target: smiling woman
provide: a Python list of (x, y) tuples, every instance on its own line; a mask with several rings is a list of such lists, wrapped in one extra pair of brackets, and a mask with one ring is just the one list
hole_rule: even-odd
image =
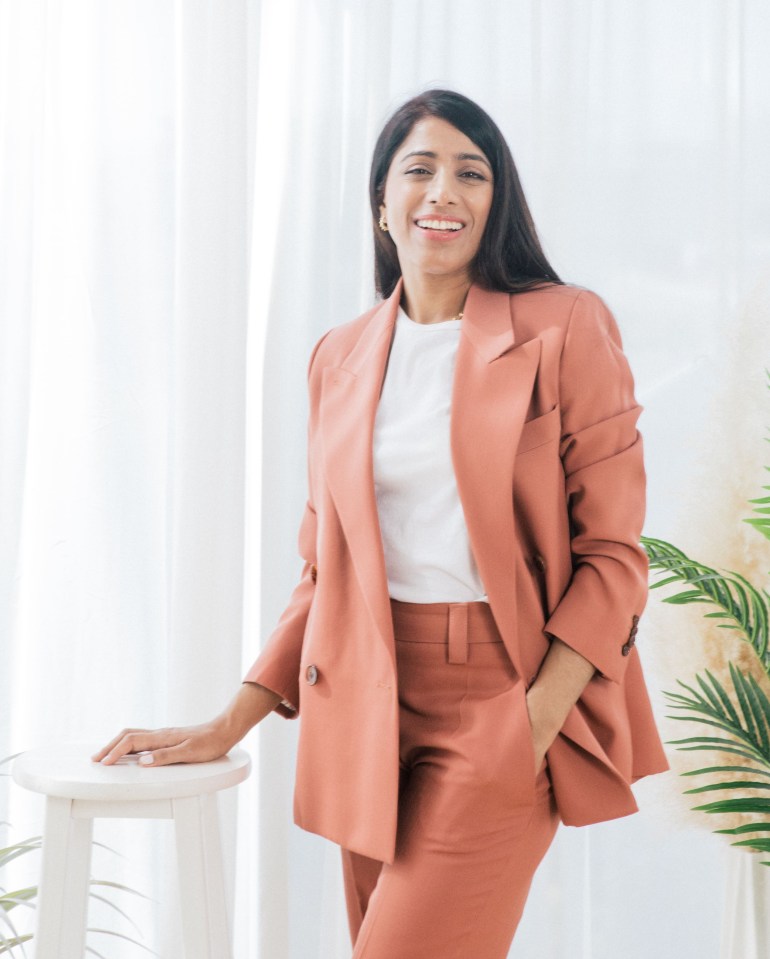
[[(439, 305), (448, 316), (457, 302), (463, 275), (485, 287), (516, 292), (544, 282), (561, 282), (543, 253), (508, 144), (492, 118), (469, 99), (450, 91), (432, 90), (408, 100), (385, 124), (375, 145), (369, 182), (370, 205), (375, 219), (379, 217), (380, 231), (375, 231), (375, 284), (378, 294), (388, 297), (401, 276), (414, 278), (442, 273), (446, 280), (455, 279), (454, 294), (446, 303), (435, 303), (444, 283), (431, 284), (431, 301), (435, 306), (433, 316), (440, 319)], [(424, 217), (437, 217), (460, 224), (459, 235), (427, 231)], [(412, 317), (419, 321), (430, 320), (430, 316)], [(447, 249), (437, 247), (438, 242), (448, 242)], [(417, 237), (422, 234), (423, 243), (418, 246)], [(431, 255), (441, 257), (431, 264)]]
[(560, 824), (585, 825), (637, 812), (631, 783), (668, 767), (651, 711), (633, 637), (647, 596), (647, 555), (639, 543), (645, 508), (645, 477), (634, 384), (614, 317), (597, 294), (561, 282), (542, 252), (508, 146), (490, 116), (461, 93), (433, 89), (406, 102), (385, 125), (375, 146), (370, 175), (375, 282), (383, 301), (354, 319), (328, 329), (309, 358), (308, 497), (298, 536), (304, 568), (285, 610), (227, 710), (202, 726), (151, 731), (125, 730), (93, 758), (109, 763), (130, 752), (145, 751), (148, 766), (206, 760), (227, 751), (269, 712), (300, 720), (293, 821), (339, 844), (354, 959), (505, 959), (517, 928), (534, 874)]
[[(464, 295), (468, 277), (468, 267), (477, 253), (488, 219), (494, 191), (492, 170), (487, 158), (475, 151), (475, 146), (465, 134), (440, 117), (428, 116), (417, 122), (393, 159), (384, 185), (379, 224), (386, 227), (398, 252), (398, 258), (407, 291), (406, 313), (416, 322), (430, 322), (446, 318), (442, 311), (453, 309), (452, 292), (455, 300)], [(420, 301), (428, 314), (419, 309)]]

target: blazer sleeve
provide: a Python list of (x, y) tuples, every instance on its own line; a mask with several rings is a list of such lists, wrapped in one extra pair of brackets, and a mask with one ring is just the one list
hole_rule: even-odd
[[(312, 500), (312, 468), (308, 443), (308, 495), (298, 533), (298, 552), (304, 562), (299, 581), (294, 588), (287, 605), (259, 655), (241, 682), (257, 683), (281, 695), (282, 699), (273, 710), (284, 718), (297, 718), (299, 714), (299, 675), (302, 647), (307, 620), (314, 593), (316, 574), (316, 541), (317, 527), (316, 510)], [(332, 331), (327, 331), (318, 341), (312, 350), (307, 372), (311, 411), (308, 426), (308, 437), (311, 429), (313, 405), (312, 373), (314, 360), (322, 341)]]
[(560, 454), (564, 469), (569, 518), (573, 573), (565, 591), (543, 628), (546, 633), (562, 640), (588, 659), (607, 680), (622, 683), (635, 639), (637, 623), (648, 597), (648, 557), (640, 542), (646, 507), (646, 476), (643, 459), (643, 439), (635, 425), (643, 408), (635, 399), (634, 382), (614, 316), (600, 297), (588, 290), (581, 290), (573, 306), (561, 355), (559, 381), (562, 427)]

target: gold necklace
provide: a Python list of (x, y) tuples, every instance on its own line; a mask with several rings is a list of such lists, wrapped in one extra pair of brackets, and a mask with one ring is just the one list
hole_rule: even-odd
[[(464, 311), (460, 311), (459, 313), (445, 321), (434, 321), (437, 322), (450, 322), (456, 320), (461, 320), (464, 315)], [(404, 305), (399, 304), (402, 310)]]

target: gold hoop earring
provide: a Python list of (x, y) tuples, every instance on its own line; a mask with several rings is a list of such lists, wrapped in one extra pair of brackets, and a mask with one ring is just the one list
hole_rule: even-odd
[(386, 222), (384, 219), (384, 215), (381, 214), (379, 218), (379, 226), (382, 231), (388, 232), (388, 227)]

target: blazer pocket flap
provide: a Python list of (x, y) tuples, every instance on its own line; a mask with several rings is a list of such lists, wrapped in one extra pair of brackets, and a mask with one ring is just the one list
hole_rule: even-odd
[(528, 420), (523, 424), (517, 449), (517, 455), (559, 438), (561, 429), (560, 412), (559, 404), (556, 404), (550, 411)]

